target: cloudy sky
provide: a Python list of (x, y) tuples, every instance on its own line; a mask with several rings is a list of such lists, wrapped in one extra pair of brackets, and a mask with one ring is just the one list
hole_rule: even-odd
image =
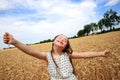
[(83, 28), (84, 25), (93, 22), (97, 23), (102, 17), (104, 13), (108, 10), (113, 9), (115, 12), (116, 10), (119, 16), (120, 14), (120, 9), (119, 4), (120, 6), (120, 0), (0, 0), (0, 49), (8, 45), (3, 44), (2, 38), (4, 33), (7, 32), (11, 33), (14, 37), (24, 43), (33, 43), (48, 39), (53, 39), (55, 35), (60, 34), (64, 34), (68, 36), (69, 37), (71, 37), (77, 34), (78, 31)]

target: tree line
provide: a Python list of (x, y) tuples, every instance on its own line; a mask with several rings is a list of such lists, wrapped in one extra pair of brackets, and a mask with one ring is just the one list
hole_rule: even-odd
[(95, 22), (88, 24), (84, 25), (84, 29), (83, 30), (79, 30), (77, 34), (77, 37), (86, 36), (87, 35), (88, 36), (90, 34), (94, 34), (107, 32), (116, 30), (120, 30), (120, 28), (115, 29), (115, 26), (119, 24), (120, 22), (120, 16), (118, 16), (116, 11), (113, 11), (111, 8), (110, 10), (105, 12), (103, 16), (103, 18), (102, 18), (97, 22), (99, 23), (93, 23)]

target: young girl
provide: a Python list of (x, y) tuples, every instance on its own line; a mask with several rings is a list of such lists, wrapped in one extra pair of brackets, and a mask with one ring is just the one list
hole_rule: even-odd
[(48, 68), (47, 68), (50, 75), (51, 80), (77, 80), (77, 79), (74, 73), (73, 74), (73, 70), (74, 72), (71, 60), (71, 59), (75, 58), (73, 59), (84, 57), (92, 57), (101, 56), (108, 57), (108, 56), (110, 52), (106, 50), (102, 52), (87, 52), (77, 53), (73, 52), (68, 39), (65, 35), (61, 34), (55, 37), (52, 43), (52, 50), (49, 52), (40, 52), (32, 49), (24, 44), (20, 42), (14, 38), (13, 37), (11, 34), (7, 33), (5, 33), (4, 36), (4, 43), (8, 44), (12, 44), (13, 45), (19, 49), (27, 54), (28, 54), (35, 57), (39, 59), (41, 59), (45, 60), (48, 64)]

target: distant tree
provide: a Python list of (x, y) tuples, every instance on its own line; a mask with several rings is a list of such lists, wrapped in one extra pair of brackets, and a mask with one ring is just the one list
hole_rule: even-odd
[(94, 35), (97, 31), (98, 29), (98, 27), (96, 23), (92, 23), (90, 24), (91, 26), (91, 30)]
[(118, 25), (120, 22), (120, 16), (118, 16), (116, 11), (112, 11), (112, 9), (110, 10), (111, 16), (110, 17), (112, 25), (115, 26), (113, 25)]
[(77, 36), (75, 35), (71, 38), (77, 38)]
[(51, 41), (51, 39), (46, 40), (40, 41), (40, 43), (52, 42)]
[(85, 33), (84, 30), (79, 30), (77, 34), (78, 37), (84, 36)]
[(117, 17), (117, 12), (112, 10), (111, 8), (110, 10), (105, 13), (104, 16), (104, 24), (106, 28), (110, 28), (110, 30), (112, 30), (114, 25), (118, 25), (120, 23), (120, 19), (118, 15)]
[(99, 20), (97, 26), (98, 24), (98, 26), (102, 33), (103, 32), (105, 27), (106, 28), (108, 29), (109, 27), (109, 30), (116, 29), (112, 27), (115, 25), (118, 25), (120, 22), (120, 17), (118, 15), (117, 17), (117, 12), (112, 10), (111, 8), (110, 10), (106, 12), (103, 16), (103, 18)]
[(84, 26), (84, 33), (88, 35), (86, 36), (88, 36), (91, 30), (91, 26), (92, 25), (88, 24)]
[(104, 28), (105, 24), (104, 26), (105, 20), (104, 19), (100, 19), (97, 25), (98, 25), (98, 26), (102, 33), (104, 30)]

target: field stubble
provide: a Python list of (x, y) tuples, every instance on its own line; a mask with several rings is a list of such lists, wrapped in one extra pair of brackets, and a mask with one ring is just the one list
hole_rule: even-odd
[[(111, 55), (107, 58), (103, 57), (85, 58), (75, 59), (72, 60), (74, 65), (76, 75), (78, 78), (78, 80), (120, 80), (120, 31), (115, 31), (117, 32), (113, 32), (97, 35), (95, 35), (84, 37), (72, 39), (70, 39), (70, 42), (72, 47), (75, 52), (98, 51), (103, 51), (106, 49), (110, 50), (111, 51)], [(31, 56), (25, 54), (19, 50), (15, 48), (11, 49), (1, 50), (0, 53), (0, 80), (49, 80), (49, 75), (47, 71), (47, 64), (45, 61), (37, 59)], [(45, 44), (40, 44), (29, 46), (32, 47), (34, 49), (47, 52), (51, 50), (51, 43), (43, 43)]]

